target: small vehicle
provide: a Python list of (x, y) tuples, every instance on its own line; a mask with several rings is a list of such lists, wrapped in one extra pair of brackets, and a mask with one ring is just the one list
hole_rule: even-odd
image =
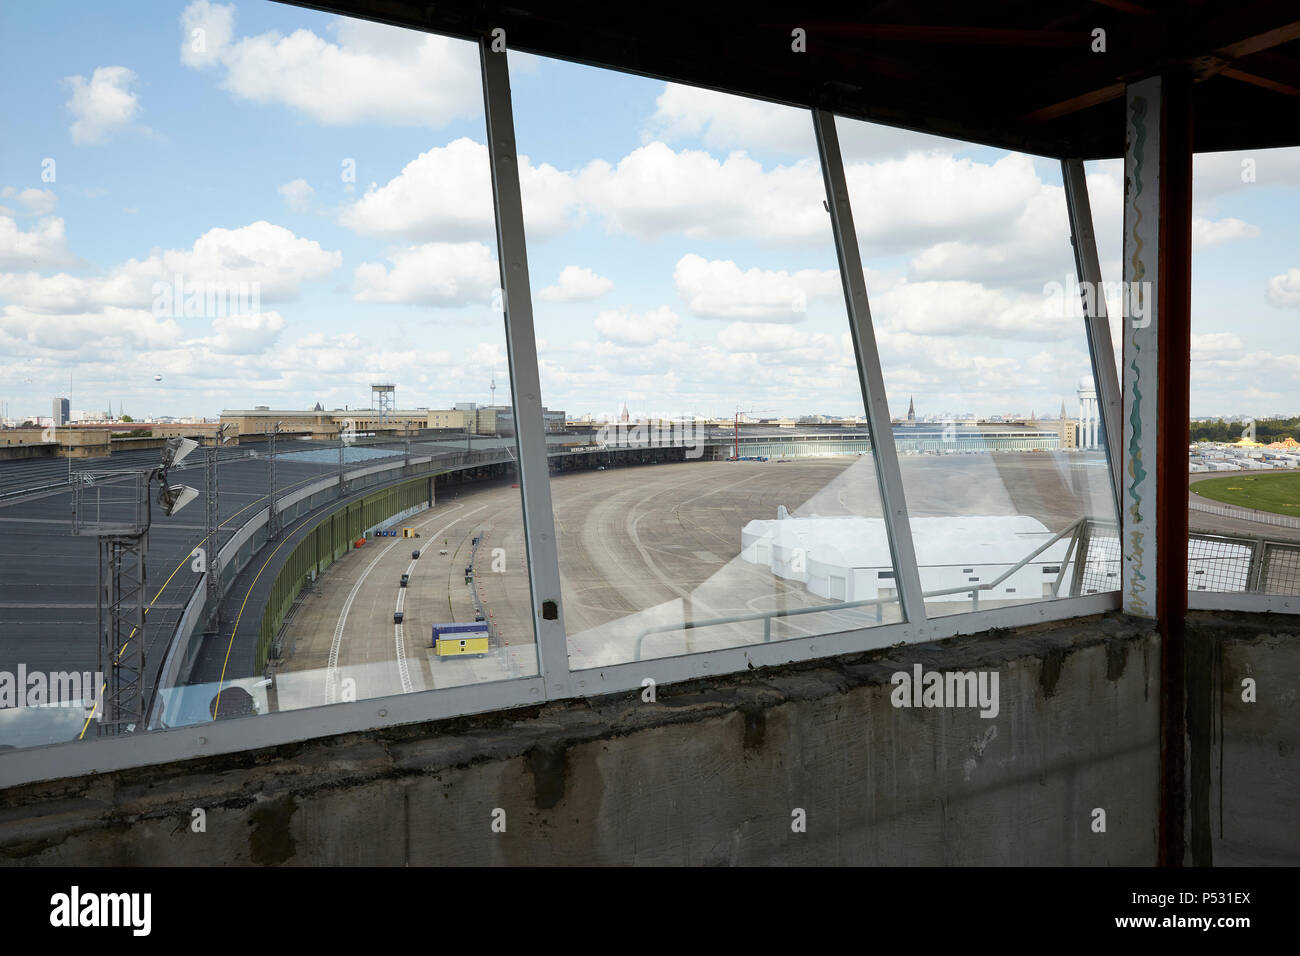
[(420, 555), (420, 550), (414, 550), (411, 555), (413, 560), (419, 559)]
[(448, 554), (448, 550), (444, 548), (445, 549), (440, 549), (439, 554), (444, 556)]
[(395, 624), (400, 624), (403, 622), (404, 612), (402, 611), (394, 611), (393, 620)]
[(408, 586), (409, 582), (410, 575), (406, 573), (402, 573), (400, 580), (400, 587), (404, 588)]

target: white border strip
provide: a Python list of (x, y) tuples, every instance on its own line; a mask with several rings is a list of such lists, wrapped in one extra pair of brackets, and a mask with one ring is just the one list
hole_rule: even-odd
[(1273, 595), (1250, 592), (1227, 592), (1191, 591), (1188, 596), (1189, 610), (1225, 610), (1238, 612), (1300, 614), (1300, 596)]

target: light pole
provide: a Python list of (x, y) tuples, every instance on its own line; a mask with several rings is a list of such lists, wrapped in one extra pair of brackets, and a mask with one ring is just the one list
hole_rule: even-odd
[(269, 484), (268, 537), (268, 541), (277, 539), (281, 532), (281, 519), (276, 507), (276, 461), (275, 438), (284, 422), (276, 422), (268, 436), (270, 466), (269, 471)]
[(225, 435), (232, 423), (227, 423), (219, 426), (214, 437), (214, 444), (205, 450), (206, 506), (207, 531), (206, 574), (206, 601), (208, 612), (204, 635), (219, 633), (221, 625), (221, 604), (223, 593), (222, 570), (219, 553), (220, 545), (218, 536), (219, 526), (218, 466), (219, 451), (226, 439)]

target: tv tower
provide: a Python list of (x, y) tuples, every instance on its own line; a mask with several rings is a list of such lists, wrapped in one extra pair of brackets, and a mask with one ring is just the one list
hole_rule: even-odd
[(495, 391), (496, 387), (495, 382), (495, 371), (493, 370), (491, 374), (490, 386), (491, 396), (491, 406), (495, 408)]

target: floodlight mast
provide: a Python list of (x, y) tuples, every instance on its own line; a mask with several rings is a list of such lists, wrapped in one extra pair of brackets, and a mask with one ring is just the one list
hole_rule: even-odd
[(151, 485), (156, 478), (160, 483), (159, 502), (167, 516), (174, 514), (197, 497), (198, 491), (185, 485), (170, 485), (168, 472), (199, 445), (188, 439), (178, 438), (167, 441), (158, 466), (134, 473), (135, 510), (131, 521), (114, 525), (100, 522), (88, 526), (83, 512), (74, 513), (74, 533), (96, 534), (98, 542), (97, 577), (97, 669), (104, 681), (81, 733), (83, 738), (92, 718), (98, 720), (97, 733), (102, 736), (122, 734), (143, 727), (150, 692), (145, 683), (145, 641), (148, 539), (152, 518)]
[(207, 619), (204, 630), (205, 635), (218, 634), (221, 627), (221, 603), (223, 595), (222, 569), (220, 560), (218, 466), (219, 452), (226, 440), (226, 433), (232, 426), (231, 422), (219, 425), (214, 438), (214, 444), (205, 450), (206, 528), (205, 570)]
[(280, 536), (282, 528), (281, 519), (276, 507), (276, 463), (275, 438), (284, 422), (276, 422), (268, 435), (270, 465), (269, 472), (269, 481), (268, 532), (267, 541), (274, 540)]

